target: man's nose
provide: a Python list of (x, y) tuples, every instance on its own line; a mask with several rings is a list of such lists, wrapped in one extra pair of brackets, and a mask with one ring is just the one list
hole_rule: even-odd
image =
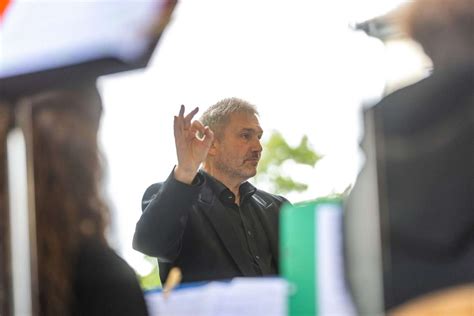
[(260, 139), (256, 138), (256, 140), (254, 142), (253, 146), (253, 150), (258, 152), (260, 153), (263, 149), (263, 147), (262, 147)]

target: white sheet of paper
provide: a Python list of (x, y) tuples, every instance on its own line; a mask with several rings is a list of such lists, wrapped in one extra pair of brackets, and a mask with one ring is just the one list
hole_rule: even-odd
[(171, 292), (167, 299), (164, 298), (162, 292), (149, 292), (145, 296), (148, 307), (150, 316), (157, 315), (180, 316), (186, 315), (207, 316), (239, 316), (243, 315), (252, 316), (270, 315), (279, 316), (287, 316), (288, 283), (284, 280), (280, 278), (236, 278), (229, 282), (211, 282), (207, 284), (194, 287), (178, 288)]
[(318, 290), (319, 316), (353, 316), (357, 314), (344, 279), (344, 269), (342, 245), (342, 210), (337, 206), (327, 204), (319, 207), (317, 217), (317, 270), (318, 279), (317, 286)]

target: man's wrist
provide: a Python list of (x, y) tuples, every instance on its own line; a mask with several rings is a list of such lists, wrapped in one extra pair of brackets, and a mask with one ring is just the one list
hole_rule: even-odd
[(174, 170), (174, 178), (178, 181), (191, 185), (197, 173), (197, 170), (187, 169), (183, 168), (178, 165), (177, 164)]

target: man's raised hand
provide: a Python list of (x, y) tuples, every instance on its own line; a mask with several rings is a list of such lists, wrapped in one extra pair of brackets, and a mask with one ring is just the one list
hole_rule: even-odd
[(174, 116), (174, 133), (177, 155), (178, 163), (174, 171), (174, 175), (177, 180), (188, 184), (192, 183), (201, 163), (205, 160), (214, 138), (213, 132), (207, 127), (197, 120), (193, 120), (194, 117), (199, 110), (198, 106), (185, 116), (185, 108), (182, 104), (178, 116)]

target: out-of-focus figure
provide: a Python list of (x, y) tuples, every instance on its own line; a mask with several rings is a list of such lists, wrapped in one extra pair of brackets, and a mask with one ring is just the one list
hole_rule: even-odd
[(10, 252), (9, 239), (8, 237), (10, 233), (9, 226), (9, 220), (7, 192), (7, 181), (6, 170), (7, 162), (6, 141), (9, 128), (11, 124), (11, 120), (10, 109), (6, 102), (1, 102), (4, 100), (0, 100), (0, 315), (7, 315), (11, 314), (10, 298), (7, 289), (11, 287), (10, 273)]
[(473, 21), (474, 13), (474, 0), (414, 0), (405, 7), (400, 10), (399, 19), (400, 27), (409, 36), (420, 44), (425, 52), (432, 60), (436, 73), (443, 72), (449, 68), (464, 68), (462, 67), (474, 64), (474, 43), (473, 39), (474, 25)]
[[(362, 146), (367, 156), (367, 161), (358, 178), (348, 203), (347, 228), (363, 213), (369, 199), (373, 199), (379, 211), (382, 249), (381, 253), (383, 277), (383, 305), (385, 310), (390, 310), (408, 301), (435, 291), (461, 285), (474, 283), (474, 42), (474, 0), (416, 0), (408, 3), (400, 15), (400, 24), (410, 37), (419, 42), (433, 63), (433, 72), (429, 77), (389, 95), (365, 113), (366, 130)], [(370, 298), (362, 298), (362, 294), (355, 293), (356, 298), (368, 307)], [(357, 280), (353, 273), (349, 273), (351, 281)], [(374, 187), (377, 194), (367, 195)], [(356, 233), (353, 225), (351, 236)], [(366, 224), (358, 223), (360, 229)]]
[(134, 271), (108, 246), (105, 235), (109, 217), (108, 210), (100, 195), (101, 162), (97, 141), (97, 135), (102, 109), (101, 101), (95, 86), (87, 87), (44, 92), (26, 98), (20, 101), (19, 120), (27, 128), (31, 126), (31, 141), (33, 154), (38, 264), (39, 307), (41, 315), (147, 315), (146, 305)]

